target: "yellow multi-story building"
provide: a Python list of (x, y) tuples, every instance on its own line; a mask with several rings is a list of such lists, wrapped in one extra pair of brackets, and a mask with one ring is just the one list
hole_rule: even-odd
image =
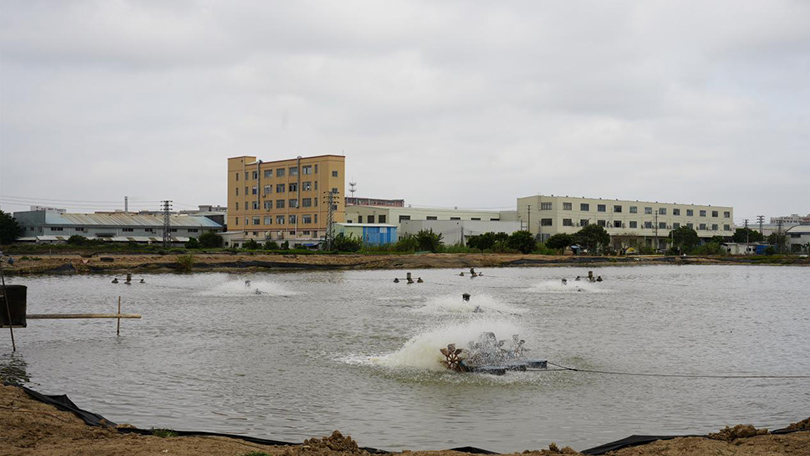
[(233, 235), (235, 239), (254, 239), (260, 242), (266, 240), (287, 240), (292, 243), (318, 240), (326, 237), (329, 193), (333, 195), (333, 222), (344, 222), (345, 172), (345, 157), (334, 154), (264, 162), (253, 156), (241, 156), (228, 159), (228, 210), (227, 221), (228, 233)]

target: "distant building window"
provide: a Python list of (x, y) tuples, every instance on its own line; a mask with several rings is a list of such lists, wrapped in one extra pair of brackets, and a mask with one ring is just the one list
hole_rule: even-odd
[(318, 164), (315, 164), (314, 167), (314, 173), (317, 174), (318, 172)]
[(285, 223), (285, 216), (283, 215), (277, 215), (276, 218), (276, 224), (280, 225), (284, 225)]
[(253, 188), (252, 186), (252, 195), (257, 195), (258, 193), (258, 187), (254, 186)]
[(297, 222), (297, 216), (293, 214), (294, 215), (289, 215), (289, 224), (296, 224)]
[(652, 214), (652, 207), (645, 207), (645, 214)]
[(311, 207), (312, 205), (312, 199), (310, 198), (303, 198), (302, 201), (302, 207)]
[(724, 218), (730, 218), (731, 216), (731, 215), (730, 211), (724, 211)]
[(176, 232), (179, 231), (175, 228), (172, 228), (171, 227), (170, 232)]
[(717, 231), (719, 227), (718, 228), (718, 224), (712, 224), (712, 229), (713, 231)]
[(298, 200), (296, 199), (289, 199), (289, 207), (292, 208), (297, 208), (298, 206)]
[(145, 228), (145, 232), (153, 233), (154, 231), (154, 229), (152, 228)]
[(290, 167), (289, 170), (289, 176), (297, 176), (298, 174), (298, 168), (296, 167)]
[(614, 205), (613, 210), (616, 213), (622, 213), (622, 206), (620, 205)]
[(694, 229), (694, 227), (693, 223), (687, 223), (687, 227), (690, 229)]
[(256, 216), (252, 217), (253, 225), (260, 225), (260, 217)]
[(724, 231), (731, 231), (731, 229), (730, 225), (726, 224), (723, 225), (723, 227)]
[(587, 203), (581, 203), (580, 206), (580, 211), (589, 211), (589, 204)]
[(318, 181), (315, 181), (314, 184), (314, 188), (317, 192), (318, 188)]
[(63, 231), (63, 227), (51, 227), (50, 230), (53, 231)]
[(283, 193), (285, 192), (286, 186), (285, 184), (276, 184), (276, 193)]
[(375, 223), (375, 216), (373, 215), (368, 215), (367, 218), (367, 223), (371, 224)]
[(652, 223), (651, 221), (645, 221), (644, 224), (644, 228), (647, 229), (651, 229), (653, 228)]
[(333, 188), (332, 189), (332, 193), (334, 194), (338, 194), (338, 189), (339, 188), (335, 187)]
[(550, 218), (542, 218), (541, 221), (540, 225), (543, 226), (552, 226), (552, 219)]
[(259, 205), (258, 201), (252, 201), (252, 208), (253, 210), (257, 210), (259, 209)]
[(257, 171), (253, 171), (252, 174), (252, 179), (255, 180), (258, 178), (258, 173)]
[(297, 184), (298, 183), (292, 183), (288, 184), (288, 191), (291, 192), (297, 192), (298, 187)]
[(276, 170), (276, 177), (284, 177), (285, 175), (285, 170), (284, 168), (280, 168)]
[(607, 226), (606, 225), (606, 221), (604, 220), (598, 220), (597, 222), (598, 226), (603, 227)]
[(660, 207), (658, 211), (659, 215), (666, 215), (667, 213), (667, 212), (666, 208), (662, 207), (661, 209)]
[(673, 229), (676, 230), (680, 228), (680, 223), (673, 223)]
[[(302, 218), (302, 223), (305, 224), (311, 224), (312, 222), (312, 216), (310, 215), (303, 215)], [(307, 234), (306, 232), (305, 234)]]
[(386, 215), (379, 215), (378, 218), (378, 223), (386, 223)]
[(687, 216), (692, 216), (694, 215), (694, 211), (691, 209), (687, 209), (686, 214), (687, 212)]
[(338, 171), (332, 171), (332, 177), (338, 177)]
[(498, 218), (490, 218), (490, 221), (500, 221), (500, 219)]
[(637, 206), (630, 206), (629, 211), (629, 212), (634, 214), (638, 212), (637, 209), (638, 209)]
[(613, 223), (613, 227), (616, 228), (622, 228), (622, 222), (618, 220), (615, 220)]
[(272, 216), (265, 216), (264, 219), (264, 224), (267, 225), (272, 225)]
[(606, 205), (602, 204), (598, 204), (597, 207), (597, 211), (600, 212), (606, 212)]
[(245, 177), (245, 181), (247, 181), (249, 178), (249, 172), (247, 171), (244, 172)]
[[(83, 227), (77, 227), (76, 226), (75, 231), (80, 232), (85, 232), (85, 228)], [(33, 230), (33, 227), (32, 228)]]
[(268, 195), (272, 193), (272, 185), (265, 185), (263, 188), (263, 193), (264, 195)]
[(276, 200), (276, 207), (277, 209), (281, 209), (285, 208), (285, 200), (281, 199), (280, 200)]
[(541, 202), (540, 205), (540, 210), (552, 210), (552, 203), (550, 202)]
[(473, 221), (479, 221), (481, 220), (480, 216), (479, 218), (473, 217), (470, 219)]
[(661, 229), (666, 229), (666, 226), (667, 228), (666, 222), (659, 222), (658, 224), (658, 228)]
[[(122, 228), (122, 232), (134, 232), (134, 229), (132, 228)], [(61, 228), (60, 229), (61, 231)]]
[(462, 219), (459, 217), (450, 217), (451, 222), (452, 221), (455, 220), (457, 221)]
[(239, 220), (237, 216), (235, 219), (235, 225), (239, 226), (237, 225), (239, 225)]
[(699, 225), (699, 230), (706, 230), (706, 224), (702, 223), (700, 224)]
[(239, 196), (239, 187), (236, 187), (235, 191), (235, 195), (238, 196)]
[(710, 215), (714, 218), (718, 217), (718, 211), (712, 211), (712, 215)]
[(312, 173), (312, 166), (310, 165), (306, 166), (303, 166), (302, 169), (302, 174), (307, 175), (311, 175)]
[(705, 217), (706, 215), (706, 210), (700, 210), (699, 213), (700, 217)]
[(676, 208), (674, 208), (673, 210), (673, 214), (674, 216), (678, 216), (682, 215), (680, 213), (680, 209)]
[(637, 227), (637, 221), (630, 221), (629, 223), (629, 227), (632, 229), (636, 229)]
[(437, 220), (437, 216), (428, 216), (427, 215), (426, 220)]
[(589, 222), (589, 220), (587, 219), (580, 219), (580, 225), (581, 227), (588, 226)]
[(239, 202), (237, 202), (239, 201), (235, 202), (235, 210), (237, 210), (238, 212), (239, 208)]
[(572, 203), (570, 202), (563, 202), (563, 210), (572, 210)]
[(410, 220), (410, 216), (408, 215), (400, 215), (399, 218), (399, 222), (406, 221)]
[(264, 177), (265, 179), (269, 179), (272, 178), (272, 170), (264, 170)]
[(238, 181), (239, 181), (239, 173), (237, 173), (239, 172), (235, 173), (235, 180)]
[(311, 182), (309, 181), (307, 181), (302, 183), (302, 191), (310, 191), (311, 189)]
[(562, 224), (563, 222), (563, 226), (573, 226), (573, 222), (572, 219), (563, 219)]
[(188, 229), (188, 232), (193, 232), (195, 233), (199, 231), (199, 230), (195, 228), (192, 228)]
[(363, 223), (363, 217), (362, 215), (358, 215), (358, 223)]

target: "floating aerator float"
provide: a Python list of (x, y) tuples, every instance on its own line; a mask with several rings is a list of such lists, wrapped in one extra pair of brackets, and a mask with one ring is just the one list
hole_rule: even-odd
[(547, 369), (547, 360), (529, 359), (524, 356), (526, 350), (523, 346), (525, 342), (516, 334), (512, 336), (511, 347), (503, 348), (507, 340), (498, 340), (493, 332), (484, 332), (476, 340), (469, 342), (469, 349), (456, 348), (456, 344), (450, 344), (445, 348), (441, 348), (440, 352), (445, 356), (445, 360), (441, 361), (447, 369), (459, 372), (485, 373), (496, 375), (503, 375), (508, 371), (522, 371), (542, 369)]

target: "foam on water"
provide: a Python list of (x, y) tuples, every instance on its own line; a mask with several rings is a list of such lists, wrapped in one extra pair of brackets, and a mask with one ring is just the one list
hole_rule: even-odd
[(576, 293), (580, 292), (595, 293), (604, 293), (610, 291), (604, 287), (604, 282), (591, 283), (585, 279), (578, 281), (572, 279), (568, 279), (568, 283), (565, 285), (559, 280), (544, 281), (534, 285), (524, 291), (539, 293)]
[(528, 309), (512, 306), (490, 295), (482, 294), (476, 294), (471, 297), (470, 301), (464, 301), (460, 295), (448, 295), (430, 298), (423, 307), (414, 310), (416, 312), (430, 314), (523, 314)]
[(264, 295), (283, 296), (291, 296), (297, 294), (287, 289), (283, 286), (274, 282), (262, 281), (251, 281), (250, 286), (246, 286), (245, 282), (232, 280), (219, 284), (208, 290), (203, 291), (201, 294), (207, 296), (240, 296), (253, 295), (260, 296)]
[(345, 363), (375, 365), (399, 369), (415, 369), (437, 371), (446, 371), (445, 366), (440, 362), (445, 359), (439, 350), (454, 342), (457, 348), (467, 349), (469, 342), (476, 340), (483, 332), (493, 332), (498, 339), (511, 339), (513, 334), (519, 334), (525, 338), (521, 327), (515, 322), (508, 319), (497, 319), (485, 317), (462, 322), (454, 322), (440, 326), (430, 328), (413, 337), (404, 344), (402, 348), (393, 353), (377, 356), (360, 356), (354, 355), (344, 358)]

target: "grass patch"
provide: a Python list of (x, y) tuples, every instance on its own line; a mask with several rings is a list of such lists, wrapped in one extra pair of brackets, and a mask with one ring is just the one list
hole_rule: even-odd
[(152, 434), (158, 437), (163, 438), (177, 437), (178, 433), (174, 431), (167, 429), (158, 429), (152, 428), (151, 430)]

